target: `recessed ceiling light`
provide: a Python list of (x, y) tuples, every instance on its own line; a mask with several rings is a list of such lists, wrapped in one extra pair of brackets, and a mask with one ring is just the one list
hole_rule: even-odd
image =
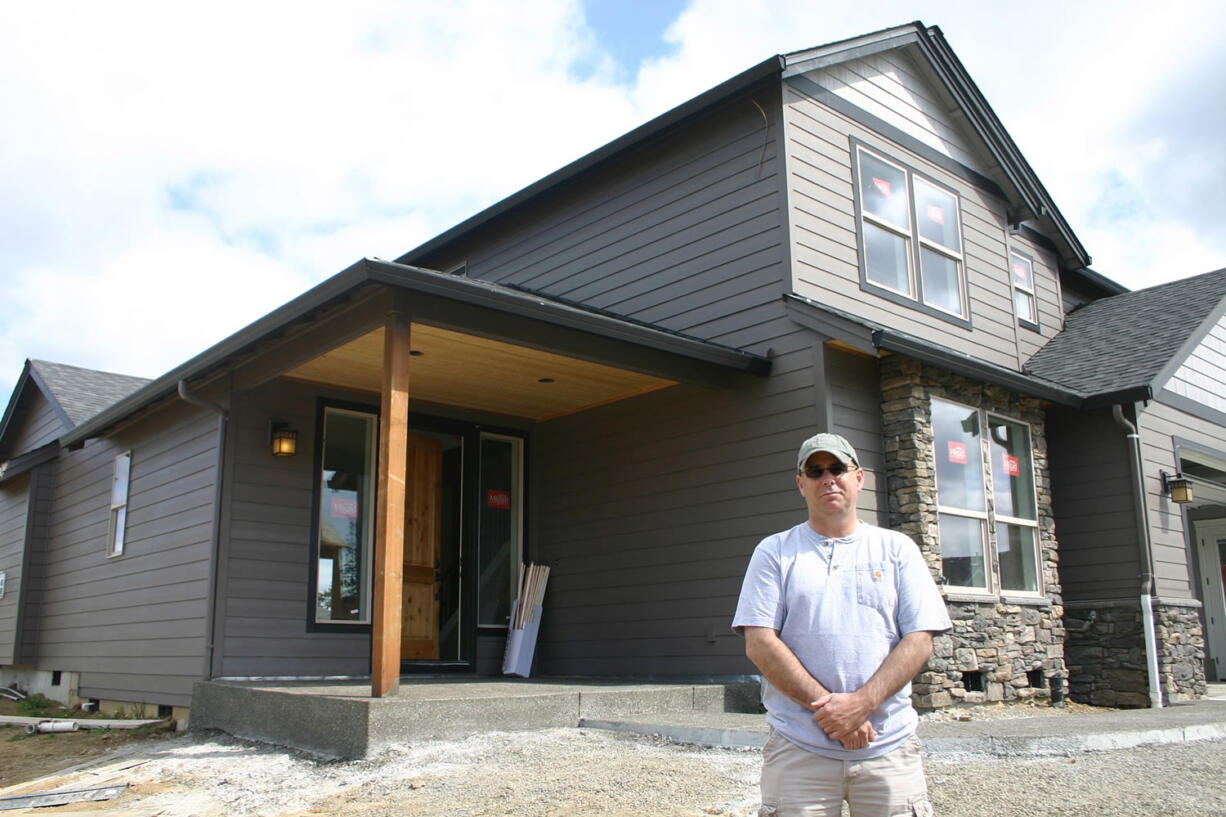
[(425, 353), (419, 350), (410, 350), (410, 353), (409, 351), (410, 356), (421, 356)]
[(540, 383), (553, 383), (556, 381), (552, 378), (548, 377), (543, 377), (537, 380)]

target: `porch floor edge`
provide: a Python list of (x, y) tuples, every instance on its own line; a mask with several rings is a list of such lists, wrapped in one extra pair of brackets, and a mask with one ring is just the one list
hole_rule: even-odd
[(609, 721), (656, 713), (715, 712), (757, 712), (759, 685), (752, 681), (717, 682), (560, 679), (466, 679), (427, 680), (403, 679), (398, 694), (372, 699), (369, 682), (201, 681), (194, 684), (190, 726), (193, 731), (219, 730), (240, 738), (282, 745), (328, 758), (361, 759), (389, 748), (426, 741), (455, 740), (490, 732), (579, 727), (584, 720)]

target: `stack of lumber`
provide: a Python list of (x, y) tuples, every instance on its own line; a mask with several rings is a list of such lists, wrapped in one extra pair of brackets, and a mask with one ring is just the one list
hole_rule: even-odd
[(542, 605), (550, 568), (545, 565), (529, 564), (524, 574), (518, 602), (512, 612), (511, 629), (523, 629), (526, 624), (536, 621), (537, 611)]

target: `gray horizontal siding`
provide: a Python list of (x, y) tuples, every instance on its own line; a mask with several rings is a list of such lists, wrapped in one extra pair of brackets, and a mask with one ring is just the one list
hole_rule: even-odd
[(18, 630), (20, 602), (26, 546), (28, 509), (30, 502), (30, 475), (22, 475), (0, 485), (0, 571), (6, 575), (4, 594), (0, 599), (0, 665), (16, 663), (20, 635)]
[(777, 319), (767, 341), (777, 351), (771, 378), (734, 391), (711, 391), (681, 386), (542, 424), (532, 433), (534, 558), (552, 566), (538, 651), (538, 671), (548, 674), (737, 674), (751, 671), (741, 640), (730, 633), (730, 622), (749, 555), (762, 537), (800, 522), (806, 515), (794, 481), (794, 453), (800, 441), (812, 433), (818, 420), (812, 336)]
[(1209, 449), (1220, 451), (1226, 448), (1226, 428), (1155, 401), (1145, 409), (1140, 419), (1147, 499), (1149, 512), (1157, 591), (1161, 596), (1175, 598), (1194, 598), (1187, 534), (1182, 509), (1163, 493), (1160, 472), (1174, 473), (1179, 470), (1174, 438), (1182, 438)]
[[(1010, 280), (1007, 262), (1006, 203), (1001, 201), (789, 87), (784, 102), (788, 197), (793, 242), (792, 289), (798, 294), (877, 323), (921, 337), (983, 360), (1015, 370), (1020, 367)], [(899, 161), (957, 191), (961, 200), (964, 253), (972, 327), (970, 331), (860, 288), (850, 137), (855, 137), (892, 159)]]
[(1065, 603), (1139, 596), (1141, 585), (1141, 572), (1129, 458), (1123, 429), (1113, 421), (1110, 411), (1082, 412), (1052, 407), (1048, 412), (1046, 426), (1053, 508), (1060, 559), (1059, 572)]
[(10, 442), (5, 446), (8, 451), (8, 460), (37, 448), (56, 439), (67, 431), (60, 416), (50, 402), (31, 382), (27, 387), (27, 394), (25, 398), (28, 402), (24, 415), (13, 430), (10, 430)]
[(880, 53), (821, 69), (809, 75), (814, 81), (861, 109), (883, 120), (922, 142), (961, 163), (982, 173), (990, 166), (982, 156), (982, 151), (969, 143), (960, 124), (951, 114), (955, 104), (947, 93), (925, 80), (922, 71), (904, 50)]
[[(213, 676), (240, 677), (257, 675), (298, 676), (364, 674), (369, 672), (369, 632), (341, 633), (307, 633), (309, 572), (313, 550), (310, 540), (318, 389), (301, 383), (275, 379), (257, 389), (232, 395), (227, 461), (229, 491), (224, 499), (219, 588), (220, 608), (215, 626)], [(273, 457), (267, 446), (268, 422), (273, 417), (298, 431), (297, 455), (285, 458)], [(377, 405), (377, 396), (328, 391), (330, 398)]]
[(780, 298), (784, 279), (777, 150), (778, 121), (767, 124), (762, 113), (777, 114), (778, 90), (769, 88), (726, 102), (692, 125), (664, 133), (609, 165), (600, 167), (483, 228), (420, 262), (441, 269), (466, 261), (468, 276), (526, 287), (692, 335), (742, 347), (761, 334), (760, 326), (775, 314), (755, 314), (753, 310)]
[[(43, 556), (37, 638), (39, 667), (79, 672), (82, 696), (179, 705), (190, 703), (191, 684), (203, 675), (216, 465), (216, 416), (176, 403), (108, 439), (90, 442), (81, 450), (62, 453)], [(121, 557), (106, 557), (113, 457), (127, 449), (132, 452), (125, 550)]]
[(861, 519), (873, 524), (884, 525), (888, 524), (888, 503), (886, 491), (884, 448), (881, 426), (881, 398), (878, 365), (876, 360), (829, 348), (825, 352), (827, 387), (830, 393), (831, 413), (829, 424), (833, 430), (845, 436), (859, 455), (859, 463), (866, 471), (865, 486), (860, 495), (859, 508)]

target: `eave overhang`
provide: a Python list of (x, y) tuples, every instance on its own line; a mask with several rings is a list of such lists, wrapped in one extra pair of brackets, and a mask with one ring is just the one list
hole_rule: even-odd
[(501, 286), (369, 257), (360, 261), (141, 388), (61, 437), (61, 445), (77, 448), (90, 438), (101, 436), (130, 417), (160, 401), (176, 398), (179, 381), (202, 382), (257, 356), (262, 345), (308, 324), (316, 314), (357, 296), (364, 288), (387, 287), (401, 294), (405, 312), (414, 319), (414, 295), (435, 315), (441, 306), (449, 319), (435, 324), (462, 328), (466, 320), (494, 314), (518, 321), (517, 328), (531, 327), (537, 348), (547, 348), (551, 331), (575, 339), (645, 350), (671, 362), (673, 371), (692, 368), (696, 383), (714, 374), (717, 379), (743, 374), (759, 376), (770, 372), (770, 361), (763, 356), (576, 307)]
[(1073, 408), (1088, 409), (1109, 405), (1149, 401), (1153, 398), (1153, 389), (1147, 385), (1139, 385), (1106, 393), (1092, 394), (1079, 393), (1061, 385), (996, 365), (887, 327), (875, 325), (841, 311), (793, 294), (786, 294), (784, 298), (788, 315), (797, 323), (860, 351), (872, 354), (887, 352), (901, 354), (975, 380), (1003, 387), (1015, 392)]

